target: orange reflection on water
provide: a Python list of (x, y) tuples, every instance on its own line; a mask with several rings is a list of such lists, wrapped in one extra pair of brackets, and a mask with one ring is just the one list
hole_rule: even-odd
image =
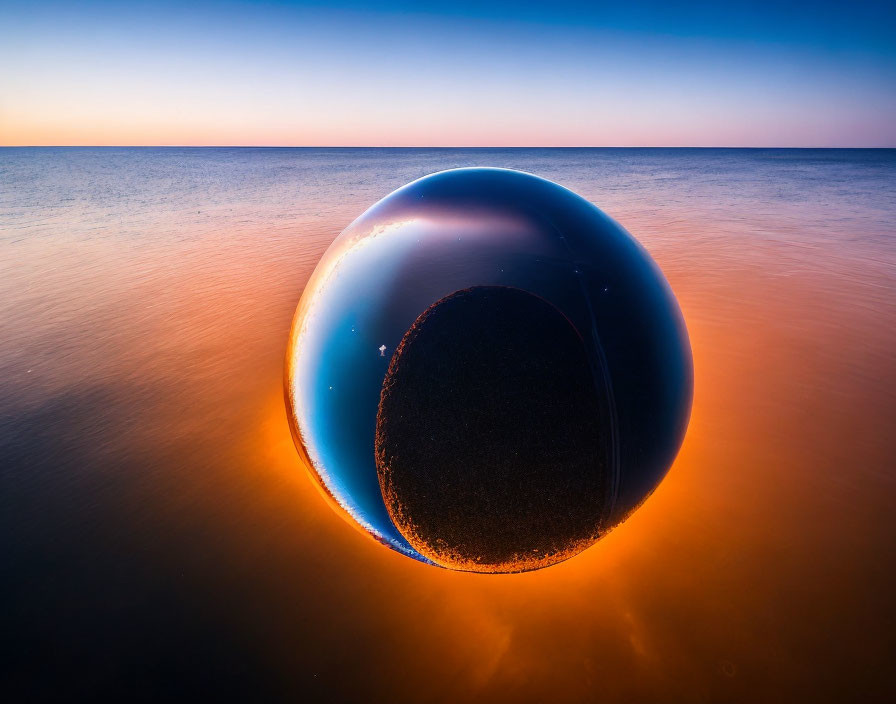
[[(291, 481), (300, 471), (279, 397), (274, 393), (265, 409), (263, 446), (278, 448), (270, 477), (289, 477), (297, 511), (314, 515), (314, 536), (282, 532), (279, 548), (305, 548), (327, 562), (327, 572), (339, 586), (327, 583), (319, 628), (341, 634), (346, 659), (310, 658), (336, 680), (343, 667), (362, 668), (359, 682), (404, 699), (425, 691), (432, 700), (640, 699), (661, 697), (685, 700), (762, 697), (772, 685), (782, 696), (843, 691), (843, 671), (874, 670), (883, 663), (889, 631), (879, 607), (886, 601), (887, 568), (880, 560), (892, 547), (892, 531), (887, 529), (890, 481), (885, 471), (893, 449), (880, 426), (893, 417), (892, 370), (886, 360), (894, 342), (893, 326), (880, 326), (881, 305), (856, 306), (854, 296), (873, 283), (871, 270), (863, 281), (847, 279), (842, 272), (798, 272), (784, 275), (745, 266), (707, 284), (661, 260), (688, 320), (696, 368), (694, 411), (686, 441), (667, 479), (632, 517), (594, 547), (565, 563), (529, 574), (488, 576), (449, 572), (416, 563), (360, 537), (324, 506), (315, 492)], [(269, 643), (300, 643), (310, 632), (293, 621), (310, 607), (283, 604), (282, 625), (264, 639)], [(332, 624), (326, 615), (337, 611), (345, 615)], [(869, 368), (885, 373), (882, 379), (862, 372)], [(301, 550), (312, 574), (316, 562)], [(339, 691), (351, 684), (329, 681)], [(283, 668), (301, 666), (286, 659)]]

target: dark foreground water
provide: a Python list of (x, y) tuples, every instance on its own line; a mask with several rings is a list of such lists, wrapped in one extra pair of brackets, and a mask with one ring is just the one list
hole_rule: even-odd
[[(896, 626), (896, 522), (896, 151), (638, 150), (0, 149), (0, 573), (2, 692), (9, 699), (155, 699), (185, 696), (391, 701), (718, 701), (883, 699), (895, 693), (890, 673)], [(282, 360), (292, 313), (316, 261), (337, 233), (374, 201), (414, 178), (445, 168), (472, 165), (506, 166), (536, 173), (577, 191), (617, 219), (649, 249), (675, 290), (689, 327), (696, 367), (692, 423), (678, 460), (658, 490), (632, 518), (596, 546), (560, 566), (521, 575), (481, 576), (438, 570), (389, 551), (346, 524), (319, 496), (293, 449), (282, 401)]]

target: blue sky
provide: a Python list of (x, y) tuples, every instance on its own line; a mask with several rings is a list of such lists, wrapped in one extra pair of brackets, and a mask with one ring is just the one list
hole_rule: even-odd
[(249, 2), (201, 3), (185, 8), (174, 3), (0, 3), (0, 144), (556, 145), (896, 146), (896, 3), (614, 3), (557, 2), (519, 5), (512, 2)]

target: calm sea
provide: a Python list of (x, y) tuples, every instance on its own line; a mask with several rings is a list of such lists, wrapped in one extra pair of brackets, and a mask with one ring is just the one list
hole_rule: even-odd
[[(47, 149), (0, 149), (0, 571), (2, 692), (17, 699), (167, 698), (176, 696), (395, 701), (841, 700), (891, 697), (896, 608), (896, 151), (667, 149)], [(288, 328), (303, 286), (328, 243), (364, 209), (402, 184), (436, 170), (473, 165), (512, 167), (554, 180), (596, 203), (640, 239), (662, 268), (682, 305), (695, 353), (695, 403), (682, 454), (658, 490), (632, 518), (597, 545), (566, 564), (523, 575), (485, 576), (441, 571), (390, 552), (351, 528), (321, 500), (293, 449), (282, 401), (282, 367)]]

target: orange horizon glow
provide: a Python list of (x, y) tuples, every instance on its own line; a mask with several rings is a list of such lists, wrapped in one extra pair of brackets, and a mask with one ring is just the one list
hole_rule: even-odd
[(777, 130), (781, 134), (771, 138), (762, 127), (746, 126), (738, 132), (697, 125), (680, 134), (664, 134), (616, 124), (593, 130), (565, 130), (555, 124), (539, 129), (469, 129), (460, 132), (450, 120), (441, 125), (432, 120), (427, 120), (423, 129), (398, 123), (387, 129), (371, 130), (362, 125), (350, 125), (340, 130), (315, 127), (234, 129), (215, 124), (214, 118), (187, 131), (183, 126), (153, 126), (141, 127), (117, 122), (90, 124), (42, 124), (34, 116), (23, 116), (18, 120), (10, 119), (0, 105), (0, 147), (162, 147), (180, 148), (207, 147), (286, 148), (656, 148), (843, 148), (868, 147), (891, 148), (893, 144), (857, 144), (842, 140), (824, 130)]

